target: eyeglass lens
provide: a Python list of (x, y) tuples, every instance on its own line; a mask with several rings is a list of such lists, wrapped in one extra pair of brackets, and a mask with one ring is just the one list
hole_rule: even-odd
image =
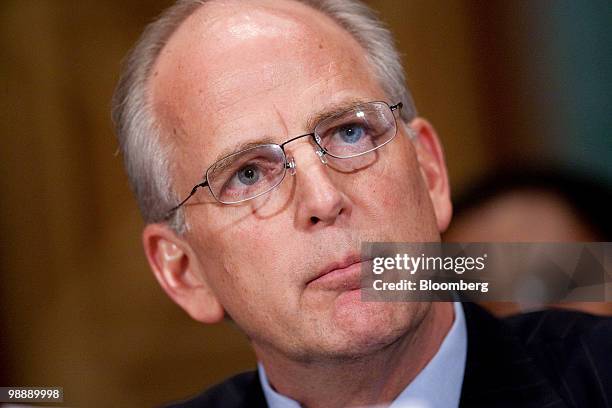
[(330, 118), (318, 124), (315, 129), (315, 134), (320, 138), (316, 140), (327, 153), (337, 158), (348, 158), (363, 154), (376, 149), (392, 139), (395, 134), (395, 120), (390, 109), (385, 103), (376, 102), (362, 105), (352, 110), (335, 117)]
[[(281, 183), (286, 173), (286, 157), (282, 147), (275, 144), (267, 144), (242, 151), (229, 156), (216, 163), (207, 171), (207, 180), (212, 193), (218, 201), (228, 204), (240, 202), (254, 198), (271, 190)], [(360, 167), (355, 161), (357, 156), (361, 156), (386, 144), (395, 136), (396, 128), (395, 118), (388, 105), (382, 102), (376, 102), (361, 105), (349, 111), (327, 119), (319, 123), (314, 130), (316, 141), (326, 154), (339, 159), (353, 158), (350, 165)]]

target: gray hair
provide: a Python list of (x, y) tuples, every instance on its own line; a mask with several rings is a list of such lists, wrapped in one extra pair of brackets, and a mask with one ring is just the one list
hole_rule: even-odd
[[(164, 145), (161, 140), (161, 128), (155, 117), (149, 96), (148, 81), (151, 72), (161, 51), (172, 35), (187, 18), (208, 0), (180, 0), (164, 11), (158, 19), (148, 25), (124, 63), (123, 71), (112, 100), (112, 118), (130, 184), (135, 195), (145, 223), (166, 222), (178, 233), (186, 231), (184, 212), (182, 208), (166, 220), (167, 211), (175, 206), (185, 192), (174, 192), (170, 166), (172, 146)], [(357, 0), (297, 0), (327, 15), (352, 35), (363, 48), (382, 88), (392, 102), (402, 101), (404, 105), (400, 117), (407, 123), (415, 116), (416, 111), (410, 94), (406, 86), (402, 64), (390, 32), (366, 5)]]

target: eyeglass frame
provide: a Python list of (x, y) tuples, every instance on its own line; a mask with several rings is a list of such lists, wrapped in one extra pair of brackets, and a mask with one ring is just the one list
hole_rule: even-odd
[[(183, 206), (200, 188), (207, 187), (214, 199), (218, 202), (224, 205), (232, 205), (239, 204), (254, 199), (271, 191), (280, 185), (284, 179), (288, 169), (295, 169), (295, 162), (292, 160), (288, 160), (284, 146), (293, 141), (310, 136), (318, 148), (316, 153), (325, 164), (323, 157), (327, 155), (337, 159), (349, 159), (370, 153), (384, 146), (393, 140), (397, 134), (397, 119), (393, 111), (400, 111), (404, 105), (401, 101), (393, 105), (389, 105), (386, 101), (373, 101), (362, 103), (352, 108), (331, 117), (325, 118), (316, 124), (313, 129), (315, 129), (322, 123), (335, 117), (341, 116), (361, 106), (376, 103), (383, 103), (389, 108), (394, 118), (395, 124), (395, 132), (393, 136), (383, 143), (367, 151), (346, 157), (339, 157), (327, 151), (320, 143), (321, 140), (315, 131), (297, 136), (291, 138), (280, 144), (272, 143), (266, 143), (250, 147), (230, 154), (216, 161), (208, 167), (205, 173), (204, 181), (195, 185), (192, 189), (188, 196), (177, 205), (171, 209), (167, 211), (164, 220), (169, 220), (177, 210)], [(283, 154), (284, 162), (284, 171), (283, 175), (275, 185), (266, 190), (246, 199), (235, 202), (226, 203), (219, 200), (212, 190), (208, 181), (208, 174), (218, 163), (227, 159), (235, 155), (243, 154), (245, 152), (267, 146), (276, 146), (280, 147)]]

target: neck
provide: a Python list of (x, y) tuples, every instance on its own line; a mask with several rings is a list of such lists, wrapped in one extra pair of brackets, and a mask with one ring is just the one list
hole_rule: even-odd
[(432, 306), (420, 325), (394, 343), (372, 354), (349, 361), (324, 363), (310, 363), (296, 362), (274, 352), (255, 347), (258, 358), (265, 368), (268, 379), (272, 387), (278, 392), (300, 402), (304, 406), (309, 408), (328, 407), (361, 406), (379, 404), (387, 404), (394, 400), (430, 361), (438, 350), (453, 322), (453, 303), (432, 303)]

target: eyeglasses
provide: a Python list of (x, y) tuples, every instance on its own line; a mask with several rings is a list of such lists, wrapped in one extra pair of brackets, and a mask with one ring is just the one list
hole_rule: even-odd
[(328, 156), (334, 159), (334, 164), (342, 171), (350, 171), (368, 164), (357, 159), (363, 157), (390, 142), (397, 134), (397, 124), (393, 111), (399, 111), (404, 105), (400, 102), (390, 107), (386, 102), (377, 102), (362, 103), (346, 111), (328, 117), (316, 124), (313, 132), (292, 138), (281, 144), (263, 144), (233, 153), (212, 164), (206, 171), (204, 181), (194, 186), (189, 195), (176, 206), (167, 212), (166, 219), (170, 218), (175, 211), (181, 207), (202, 187), (208, 187), (213, 197), (219, 202), (225, 204), (236, 204), (253, 199), (271, 191), (283, 181), (288, 169), (293, 176), (296, 170), (295, 160), (286, 154), (285, 147), (288, 143), (306, 137), (311, 137), (315, 145), (315, 152), (323, 163), (327, 164)]

